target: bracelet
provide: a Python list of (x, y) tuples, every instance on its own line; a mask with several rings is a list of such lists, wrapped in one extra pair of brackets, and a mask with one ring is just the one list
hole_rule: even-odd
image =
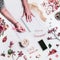
[(20, 22), (16, 22), (15, 25), (16, 25)]

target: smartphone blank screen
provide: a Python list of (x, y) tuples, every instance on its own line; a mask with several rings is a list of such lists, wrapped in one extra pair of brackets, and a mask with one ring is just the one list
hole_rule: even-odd
[(38, 41), (38, 42), (42, 49), (43, 50), (47, 49), (47, 47), (43, 40), (42, 40)]

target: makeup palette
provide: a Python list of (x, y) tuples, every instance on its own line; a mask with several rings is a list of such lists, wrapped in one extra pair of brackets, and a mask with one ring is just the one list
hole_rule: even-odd
[(20, 46), (23, 47), (27, 47), (29, 45), (29, 41), (26, 39), (25, 39), (20, 42), (19, 43)]

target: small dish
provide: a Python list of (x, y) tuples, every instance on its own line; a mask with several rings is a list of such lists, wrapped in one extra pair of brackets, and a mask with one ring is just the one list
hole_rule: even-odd
[(55, 14), (55, 18), (58, 20), (60, 20), (60, 11)]
[(19, 45), (22, 47), (27, 47), (29, 44), (29, 40), (27, 39), (22, 40), (24, 41), (19, 42)]

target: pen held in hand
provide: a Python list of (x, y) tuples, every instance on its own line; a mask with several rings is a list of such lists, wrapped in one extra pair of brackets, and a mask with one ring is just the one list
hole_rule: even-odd
[(28, 31), (28, 32), (32, 32), (31, 31), (25, 23), (21, 17), (22, 24), (23, 23), (24, 24)]

